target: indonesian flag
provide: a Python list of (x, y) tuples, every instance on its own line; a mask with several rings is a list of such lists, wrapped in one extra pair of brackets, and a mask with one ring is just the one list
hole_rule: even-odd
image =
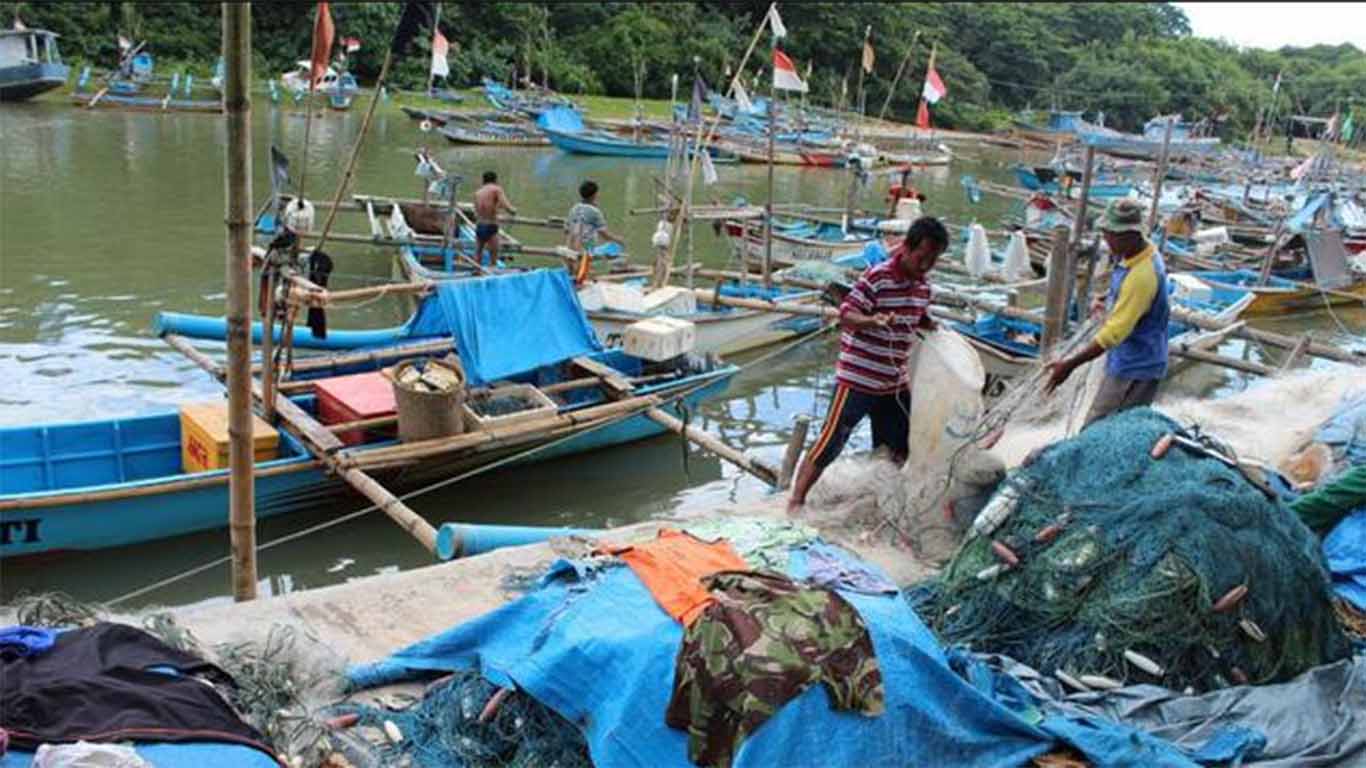
[(358, 38), (352, 37), (343, 38), (343, 43), (345, 51), (348, 54), (358, 51), (361, 47), (361, 42)]
[(926, 129), (931, 128), (927, 101), (923, 97), (919, 103), (916, 119), (916, 125), (921, 128)]
[(946, 95), (947, 89), (932, 63), (927, 71), (926, 77), (922, 93), (924, 100), (931, 104), (935, 104)]
[(794, 91), (804, 93), (808, 92), (808, 86), (800, 77), (792, 60), (781, 51), (775, 48), (773, 52), (773, 85), (776, 89)]
[(118, 46), (121, 52), (125, 52), (132, 47), (132, 42), (128, 38), (121, 34), (120, 33), (117, 37)]
[(447, 57), (449, 49), (448, 41), (438, 28), (434, 34), (432, 45), (432, 58), (430, 71), (433, 76), (449, 77), (449, 67)]
[(319, 2), (314, 26), (311, 56), (311, 70), (312, 82), (311, 87), (315, 87), (325, 76), (331, 56), (331, 49), (335, 35), (335, 30), (327, 2)]

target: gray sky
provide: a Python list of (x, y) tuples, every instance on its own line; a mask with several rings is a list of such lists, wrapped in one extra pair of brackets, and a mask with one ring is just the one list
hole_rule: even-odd
[(1366, 3), (1356, 2), (1330, 3), (1308, 2), (1291, 3), (1207, 2), (1178, 2), (1178, 6), (1186, 12), (1194, 34), (1200, 37), (1224, 39), (1242, 47), (1274, 49), (1287, 45), (1298, 46), (1350, 43), (1366, 51)]

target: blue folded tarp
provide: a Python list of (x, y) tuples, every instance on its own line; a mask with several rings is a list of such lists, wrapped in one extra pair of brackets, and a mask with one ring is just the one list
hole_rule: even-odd
[[(617, 566), (584, 583), (574, 576), (585, 571), (561, 560), (541, 588), (493, 612), (405, 648), (381, 662), (352, 668), (349, 678), (358, 689), (473, 668), (495, 685), (518, 688), (582, 729), (594, 764), (600, 768), (689, 768), (686, 734), (664, 724), (683, 628), (661, 609), (631, 570)], [(904, 766), (908, 765), (1019, 766), (1063, 743), (1073, 743), (1098, 765), (1194, 766), (1199, 763), (1171, 744), (1107, 721), (1084, 722), (1059, 717), (1047, 718), (1026, 701), (1014, 709), (996, 697), (997, 682), (971, 682), (952, 667), (941, 646), (900, 595), (869, 595), (841, 591), (866, 621), (886, 690), (886, 712), (877, 718), (833, 710), (824, 686), (815, 685), (787, 703), (744, 742), (735, 757), (734, 766)], [(800, 578), (806, 558), (793, 557), (789, 572)]]
[(602, 349), (580, 305), (567, 273), (562, 269), (546, 269), (522, 273), (438, 282), (435, 293), (425, 299), (405, 329), (410, 337), (453, 336), (463, 366), (471, 384), (480, 385)]

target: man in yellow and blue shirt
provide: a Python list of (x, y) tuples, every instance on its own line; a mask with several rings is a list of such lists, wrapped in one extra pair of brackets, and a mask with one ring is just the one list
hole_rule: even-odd
[(1045, 393), (1050, 393), (1065, 381), (1075, 369), (1104, 354), (1106, 358), (1105, 378), (1086, 418), (1087, 426), (1113, 412), (1152, 403), (1167, 369), (1170, 307), (1165, 266), (1156, 249), (1143, 235), (1143, 207), (1135, 200), (1121, 199), (1112, 202), (1104, 214), (1100, 228), (1115, 262), (1108, 295), (1109, 315), (1091, 343), (1073, 356), (1051, 363)]

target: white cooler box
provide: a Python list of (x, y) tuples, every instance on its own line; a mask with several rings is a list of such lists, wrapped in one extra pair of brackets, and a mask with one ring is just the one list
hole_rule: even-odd
[(695, 314), (697, 310), (696, 297), (692, 291), (686, 288), (674, 286), (666, 286), (647, 293), (643, 296), (644, 314), (657, 315), (684, 315)]
[(692, 351), (696, 344), (696, 332), (694, 323), (676, 318), (661, 316), (640, 321), (627, 326), (623, 335), (623, 350), (629, 355), (656, 362), (669, 360)]
[(600, 281), (596, 281), (579, 290), (577, 294), (584, 311), (607, 311), (641, 314), (646, 313), (645, 296), (641, 290), (633, 286)]

